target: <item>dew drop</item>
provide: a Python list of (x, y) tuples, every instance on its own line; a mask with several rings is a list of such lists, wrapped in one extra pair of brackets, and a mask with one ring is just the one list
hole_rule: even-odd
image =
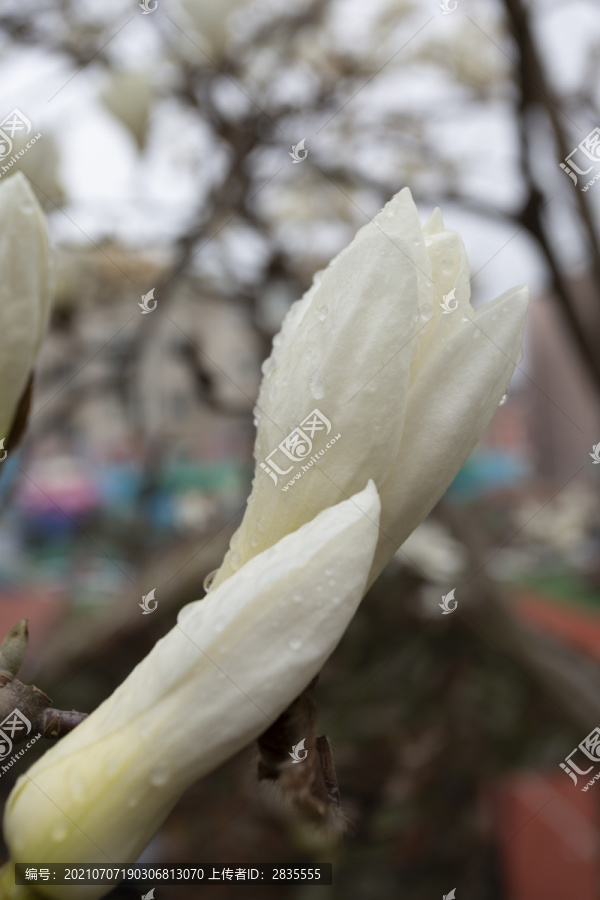
[(333, 571), (331, 567), (330, 568), (329, 566), (325, 568), (325, 575), (329, 577), (333, 575)]
[(226, 626), (226, 622), (225, 620), (220, 618), (215, 621), (214, 627), (214, 631), (217, 633), (222, 633)]
[(64, 840), (67, 834), (68, 829), (66, 824), (64, 822), (60, 822), (54, 826), (51, 832), (52, 839), (56, 842), (60, 842)]
[(324, 589), (323, 585), (320, 582), (316, 587), (316, 592), (318, 593), (322, 593)]
[(507, 392), (502, 395), (498, 405), (501, 406), (505, 405), (507, 401), (509, 396), (508, 392)]
[(170, 776), (170, 772), (167, 766), (162, 763), (154, 768), (150, 776), (150, 783), (154, 786), (162, 786), (166, 784)]
[(259, 531), (259, 532), (263, 533), (265, 530), (265, 526), (264, 519), (260, 519), (257, 523), (257, 527)]
[(334, 605), (338, 605), (341, 601), (341, 599), (338, 595), (334, 595), (332, 598), (332, 602)]
[(253, 548), (257, 547), (258, 545), (258, 540), (257, 538), (253, 536), (250, 540), (250, 543)]
[(298, 636), (294, 636), (289, 640), (288, 645), (291, 649), (295, 651), (299, 650), (302, 646), (302, 640)]
[(240, 568), (241, 560), (239, 553), (233, 552), (230, 558), (230, 563), (231, 569), (235, 572)]
[(318, 316), (319, 320), (323, 321), (327, 316), (328, 312), (328, 307), (324, 304), (320, 309), (318, 313)]
[(301, 602), (303, 598), (302, 592), (299, 590), (295, 590), (292, 595), (292, 599), (296, 602)]
[(335, 586), (336, 582), (334, 578), (329, 578), (328, 585), (331, 587)]
[(207, 594), (210, 590), (213, 582), (218, 571), (218, 568), (208, 573), (203, 582), (203, 587)]

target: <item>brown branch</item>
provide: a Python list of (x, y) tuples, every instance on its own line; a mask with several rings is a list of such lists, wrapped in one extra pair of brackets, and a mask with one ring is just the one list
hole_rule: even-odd
[(324, 735), (316, 736), (318, 708), (313, 694), (318, 675), (295, 701), (290, 705), (258, 740), (258, 748), (261, 756), (258, 767), (258, 779), (277, 782), (283, 796), (308, 818), (316, 823), (339, 828), (345, 823), (340, 811), (340, 799), (333, 756), (328, 738)]
[[(34, 684), (25, 684), (15, 677), (21, 666), (25, 655), (28, 639), (27, 620), (22, 620), (11, 629), (0, 645), (0, 729), (3, 735), (2, 742), (6, 748), (6, 734), (10, 736), (12, 749), (24, 741), (33, 733), (40, 732), (44, 738), (51, 739), (60, 738), (70, 731), (85, 718), (87, 714), (74, 711), (69, 712), (57, 710), (51, 707), (51, 699)], [(28, 727), (23, 720), (23, 716), (29, 722)]]
[[(547, 81), (532, 33), (528, 14), (521, 0), (504, 0), (509, 25), (519, 50), (519, 61), (516, 72), (517, 84), (520, 94), (517, 113), (520, 139), (520, 161), (522, 173), (529, 190), (528, 197), (517, 219), (529, 230), (540, 246), (553, 278), (554, 295), (589, 374), (600, 393), (600, 358), (597, 353), (598, 338), (589, 326), (581, 321), (573, 293), (566, 277), (555, 260), (546, 223), (542, 215), (543, 203), (541, 193), (537, 187), (531, 161), (530, 139), (527, 118), (539, 105), (545, 110), (552, 127), (559, 152), (564, 159), (569, 151), (564, 129), (559, 118), (559, 105), (556, 97)], [(600, 291), (600, 244), (586, 203), (580, 191), (576, 190), (576, 200), (583, 225), (590, 243), (591, 267), (596, 283), (596, 292)]]

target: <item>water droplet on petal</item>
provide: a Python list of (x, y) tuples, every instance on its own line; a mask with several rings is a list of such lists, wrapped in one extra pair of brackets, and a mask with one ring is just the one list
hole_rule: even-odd
[(299, 650), (302, 646), (302, 640), (298, 636), (294, 636), (289, 640), (288, 645), (291, 649), (295, 651)]
[(292, 595), (292, 599), (296, 602), (301, 602), (303, 598), (302, 592), (299, 590), (295, 590)]
[(253, 536), (250, 540), (250, 543), (253, 548), (257, 547), (258, 545), (258, 540), (257, 538)]
[(336, 582), (334, 578), (330, 578), (328, 582), (329, 586), (333, 587), (334, 585), (335, 587)]
[(258, 529), (261, 533), (265, 531), (265, 526), (264, 519), (260, 519), (257, 523), (257, 527)]
[(499, 402), (499, 406), (501, 406), (505, 405), (507, 401), (509, 396), (508, 392), (507, 392), (502, 395), (502, 396)]
[(154, 786), (163, 786), (169, 780), (170, 774), (169, 768), (164, 764), (160, 764), (154, 768), (150, 776), (150, 783)]
[(230, 558), (230, 563), (231, 569), (235, 572), (240, 568), (241, 562), (241, 558), (239, 553), (233, 553)]
[(217, 619), (214, 625), (214, 629), (216, 633), (222, 633), (226, 626), (226, 621), (223, 619)]
[(318, 313), (318, 316), (319, 320), (323, 321), (327, 316), (328, 312), (328, 307), (324, 304), (320, 309)]
[(56, 842), (60, 842), (64, 840), (66, 836), (68, 831), (68, 827), (64, 822), (60, 822), (53, 827), (51, 833), (52, 839)]
[(332, 598), (332, 603), (336, 605), (337, 605), (341, 602), (341, 598), (337, 595), (334, 595)]

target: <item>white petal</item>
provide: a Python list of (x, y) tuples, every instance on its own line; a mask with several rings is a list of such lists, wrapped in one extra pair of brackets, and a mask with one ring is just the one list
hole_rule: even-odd
[(18, 402), (27, 382), (47, 324), (49, 305), (48, 251), (45, 220), (38, 202), (25, 176), (19, 173), (5, 180), (0, 179), (0, 438), (6, 437)]
[[(176, 627), (163, 638), (111, 697), (19, 779), (5, 806), (5, 832), (13, 860), (127, 862), (135, 859), (186, 787), (262, 733), (315, 676), (339, 641), (361, 600), (377, 540), (380, 503), (372, 482), (360, 494), (324, 513), (262, 554), (205, 599), (183, 608)], [(62, 897), (58, 887), (47, 895)]]
[[(357, 491), (366, 477), (381, 483), (387, 476), (393, 457), (389, 448), (400, 444), (415, 331), (433, 316), (431, 268), (418, 214), (408, 189), (402, 190), (320, 275), (307, 296), (293, 308), (282, 329), (271, 360), (267, 362), (257, 405), (258, 429), (255, 451), (257, 473), (244, 519), (214, 583), (218, 585), (248, 559), (315, 516), (321, 508), (339, 502)], [(331, 422), (331, 434), (317, 434), (307, 455), (296, 463), (276, 448), (316, 408)], [(269, 464), (268, 458), (274, 450), (281, 471), (290, 471), (275, 484), (259, 464)], [(339, 441), (327, 449), (327, 442), (339, 434)]]
[(404, 431), (398, 454), (390, 476), (380, 488), (383, 504), (381, 519), (381, 536), (369, 582), (373, 581), (396, 550), (431, 510), (443, 494), (485, 430), (506, 391), (515, 366), (521, 359), (521, 343), (529, 290), (523, 286), (515, 288), (476, 312), (447, 343), (435, 347), (429, 342), (417, 378), (410, 390)]

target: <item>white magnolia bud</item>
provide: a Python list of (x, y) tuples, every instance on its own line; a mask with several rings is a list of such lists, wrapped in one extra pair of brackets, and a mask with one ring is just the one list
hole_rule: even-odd
[(469, 265), (460, 235), (445, 229), (438, 209), (423, 228), (409, 190), (404, 188), (315, 279), (307, 294), (290, 308), (266, 364), (257, 405), (256, 472), (246, 513), (214, 582), (218, 586), (249, 559), (327, 507), (356, 492), (367, 477), (374, 480), (382, 500), (381, 533), (370, 582), (441, 497), (490, 422), (521, 356), (521, 341), (528, 296), (527, 287), (518, 287), (475, 312), (470, 304)]
[(15, 412), (32, 370), (47, 325), (50, 303), (48, 249), (45, 219), (39, 204), (26, 177), (19, 172), (9, 178), (0, 178), (0, 439), (8, 436)]
[[(181, 610), (177, 624), (106, 701), (19, 778), (6, 804), (4, 830), (12, 861), (127, 863), (135, 860), (186, 788), (266, 730), (317, 674), (341, 638), (363, 595), (377, 540), (380, 506), (376, 489), (371, 482), (361, 493), (330, 509), (250, 562), (222, 587)], [(75, 900), (102, 896), (106, 887), (70, 888), (67, 894)], [(0, 896), (9, 896), (13, 867), (8, 863), (0, 880)], [(65, 888), (35, 884), (42, 896), (64, 898)]]

